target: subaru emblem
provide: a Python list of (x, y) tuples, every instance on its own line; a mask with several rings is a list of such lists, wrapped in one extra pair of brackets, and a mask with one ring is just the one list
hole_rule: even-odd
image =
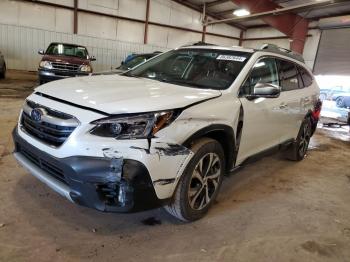
[(36, 122), (40, 122), (41, 120), (42, 114), (43, 116), (43, 111), (38, 108), (34, 108), (31, 112), (30, 115), (32, 120)]

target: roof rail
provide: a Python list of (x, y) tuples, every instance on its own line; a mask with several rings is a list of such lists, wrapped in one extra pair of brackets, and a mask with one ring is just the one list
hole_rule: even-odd
[(181, 47), (194, 46), (215, 46), (215, 44), (207, 43), (202, 41), (198, 41), (196, 42), (191, 42), (181, 46)]
[(305, 63), (305, 61), (301, 54), (294, 52), (288, 49), (283, 48), (273, 44), (265, 44), (261, 46), (258, 50), (262, 51), (261, 50), (275, 53), (284, 55), (299, 61), (303, 63)]

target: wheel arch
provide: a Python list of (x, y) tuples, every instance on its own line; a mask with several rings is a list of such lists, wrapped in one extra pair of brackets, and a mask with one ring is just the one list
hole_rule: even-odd
[(199, 130), (186, 139), (182, 144), (186, 147), (191, 147), (192, 143), (200, 138), (205, 137), (211, 138), (219, 142), (223, 148), (225, 155), (225, 171), (229, 171), (233, 165), (235, 152), (235, 137), (233, 128), (230, 126), (222, 124), (214, 124), (203, 128)]

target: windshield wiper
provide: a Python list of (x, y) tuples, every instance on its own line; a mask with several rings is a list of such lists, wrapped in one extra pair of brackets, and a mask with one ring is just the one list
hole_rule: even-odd
[(202, 88), (206, 89), (210, 89), (210, 87), (198, 84), (194, 82), (190, 81), (183, 80), (177, 79), (168, 79), (162, 78), (164, 79), (155, 79), (157, 80), (168, 83), (173, 84), (185, 85), (186, 86)]

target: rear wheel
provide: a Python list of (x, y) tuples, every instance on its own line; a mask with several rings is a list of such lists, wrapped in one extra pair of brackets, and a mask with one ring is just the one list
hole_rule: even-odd
[(295, 141), (291, 146), (288, 152), (287, 153), (287, 158), (294, 161), (298, 161), (303, 160), (305, 156), (308, 148), (311, 137), (312, 131), (311, 123), (309, 118), (305, 118), (301, 126), (297, 137)]
[(224, 160), (224, 152), (220, 144), (215, 140), (207, 138), (204, 138), (197, 141), (191, 148), (194, 155), (193, 157), (187, 166), (178, 184), (171, 202), (165, 208), (169, 213), (178, 219), (186, 222), (200, 219), (206, 214), (217, 196), (223, 177), (225, 165)]
[(344, 106), (345, 108), (345, 101), (344, 97), (339, 97), (336, 99), (336, 103), (337, 107), (343, 108)]

